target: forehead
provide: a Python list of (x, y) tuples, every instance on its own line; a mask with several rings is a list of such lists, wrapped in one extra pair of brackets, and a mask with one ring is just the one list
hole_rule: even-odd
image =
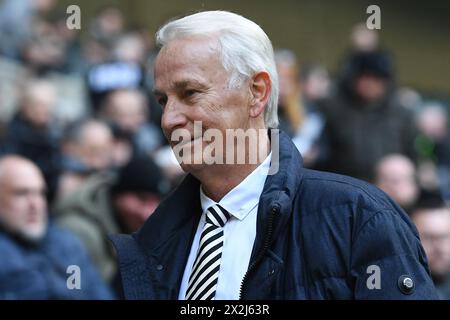
[(162, 48), (155, 62), (155, 82), (157, 87), (174, 83), (192, 80), (203, 81), (208, 80), (219, 73), (223, 74), (225, 70), (220, 62), (218, 54), (218, 41), (211, 37), (198, 36), (174, 40)]
[(433, 209), (423, 210), (414, 216), (414, 221), (419, 227), (422, 231), (431, 232), (439, 232), (441, 231), (450, 232), (450, 212), (448, 208), (442, 208), (440, 209)]
[(19, 165), (16, 167), (11, 167), (9, 171), (3, 176), (2, 180), (2, 184), (11, 190), (26, 189), (41, 189), (45, 188), (45, 183), (43, 178), (39, 171), (32, 167), (23, 165)]

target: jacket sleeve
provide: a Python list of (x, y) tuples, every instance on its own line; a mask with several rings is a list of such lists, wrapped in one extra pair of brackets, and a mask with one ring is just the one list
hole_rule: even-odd
[(352, 245), (351, 272), (354, 285), (354, 298), (359, 299), (438, 299), (437, 294), (429, 273), (426, 257), (415, 228), (405, 215), (392, 209), (379, 211), (367, 220), (357, 232)]

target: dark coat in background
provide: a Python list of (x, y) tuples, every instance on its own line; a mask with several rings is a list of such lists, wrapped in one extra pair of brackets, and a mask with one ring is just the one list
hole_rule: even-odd
[[(287, 135), (280, 133), (279, 172), (267, 177), (258, 207), (257, 232), (248, 270), (241, 287), (241, 299), (438, 299), (430, 276), (425, 255), (416, 230), (405, 213), (385, 194), (373, 186), (352, 178), (304, 169), (300, 155)], [(113, 238), (119, 257), (119, 265), (125, 297), (129, 299), (177, 299), (184, 270), (201, 213), (199, 192), (200, 182), (189, 174), (182, 183), (159, 207), (138, 232), (132, 235), (120, 235)], [(379, 269), (379, 289), (371, 287), (374, 267)], [(411, 290), (402, 283), (406, 276), (412, 280)]]
[[(343, 65), (343, 69), (335, 93), (331, 97), (319, 103), (319, 108), (325, 119), (325, 124), (321, 141), (321, 151), (316, 169), (324, 170), (347, 175), (368, 181), (373, 181), (375, 167), (379, 160), (388, 154), (397, 153), (403, 154), (414, 161), (416, 159), (415, 142), (417, 135), (413, 112), (400, 104), (396, 96), (396, 90), (394, 84), (394, 72), (390, 56), (384, 52), (375, 51), (351, 53)], [(363, 102), (357, 95), (354, 88), (356, 79), (363, 75), (372, 75), (384, 82), (386, 90), (383, 97), (376, 101), (370, 102)]]
[[(0, 250), (1, 254), (0, 265), (0, 300), (45, 299), (110, 299), (114, 298), (111, 291), (105, 284), (93, 266), (80, 242), (72, 235), (68, 231), (64, 231), (50, 224), (47, 234), (41, 242), (34, 244), (27, 243), (0, 229)], [(68, 288), (67, 282), (74, 284), (68, 277), (75, 274), (73, 270), (67, 268), (73, 265), (78, 266), (80, 273), (80, 289)]]
[(20, 155), (30, 160), (36, 164), (43, 173), (46, 183), (48, 191), (48, 199), (51, 203), (55, 194), (61, 169), (61, 155), (59, 147), (59, 142), (55, 134), (49, 128), (38, 129), (34, 127), (23, 117), (18, 113), (12, 120), (7, 127), (3, 141), (3, 145), (0, 149), (0, 153), (5, 154), (15, 154)]
[(347, 175), (372, 182), (376, 165), (381, 158), (391, 153), (400, 153), (415, 161), (416, 155), (414, 147), (414, 142), (417, 135), (417, 131), (414, 125), (414, 118), (412, 112), (398, 104), (390, 93), (383, 101), (370, 105), (361, 105), (344, 95), (339, 95), (321, 103), (321, 109), (325, 117), (325, 125), (322, 140), (322, 158), (321, 169)]

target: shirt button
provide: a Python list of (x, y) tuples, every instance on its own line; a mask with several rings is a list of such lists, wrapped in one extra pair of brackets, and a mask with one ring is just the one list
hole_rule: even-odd
[(163, 266), (160, 264), (159, 263), (156, 267), (157, 270), (159, 271), (163, 270)]
[(398, 281), (398, 285), (401, 292), (408, 295), (412, 293), (413, 292), (415, 288), (415, 284), (412, 278), (406, 275), (403, 275), (399, 277)]

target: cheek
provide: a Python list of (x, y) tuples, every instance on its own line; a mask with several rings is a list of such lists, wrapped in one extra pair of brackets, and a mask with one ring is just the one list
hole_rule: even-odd
[(47, 211), (47, 203), (45, 198), (41, 198), (38, 203), (39, 208), (40, 208), (42, 213), (45, 215)]
[(27, 201), (24, 199), (19, 199), (21, 198), (11, 201), (9, 207), (11, 211), (16, 212), (18, 213), (16, 214), (21, 214), (25, 213), (26, 209), (27, 209), (28, 205)]
[(27, 216), (26, 214), (27, 212), (26, 204), (22, 201), (16, 201), (11, 201), (5, 205), (2, 209), (2, 212), (3, 220), (5, 220), (7, 224), (13, 225), (15, 226), (22, 225), (25, 220)]
[(214, 103), (209, 106), (208, 111), (208, 115), (207, 120), (215, 124), (217, 128), (238, 128), (242, 127), (245, 122), (247, 118), (245, 112), (245, 105), (243, 101), (239, 99), (233, 97), (228, 99), (223, 99)]

